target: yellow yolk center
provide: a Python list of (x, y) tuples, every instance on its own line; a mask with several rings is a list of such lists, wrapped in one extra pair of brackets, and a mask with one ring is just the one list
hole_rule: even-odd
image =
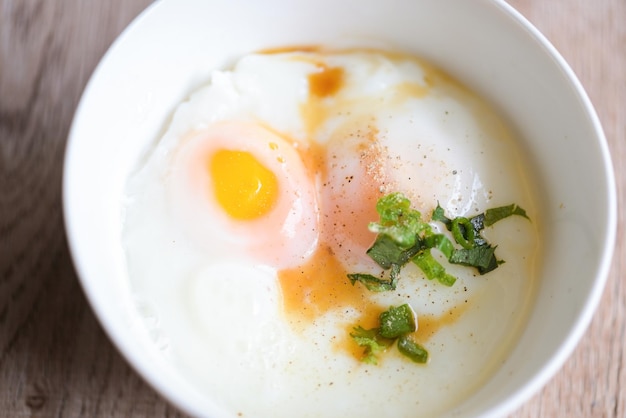
[(278, 182), (275, 174), (264, 166), (250, 152), (227, 150), (219, 150), (212, 157), (209, 164), (209, 169), (213, 183), (216, 199), (228, 215), (239, 220), (251, 220), (261, 217), (270, 211), (276, 203), (278, 196)]

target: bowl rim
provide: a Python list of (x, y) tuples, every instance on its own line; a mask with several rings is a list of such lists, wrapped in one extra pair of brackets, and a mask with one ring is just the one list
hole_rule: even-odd
[(608, 280), (613, 260), (617, 235), (617, 189), (613, 164), (607, 139), (601, 122), (594, 106), (586, 91), (573, 69), (549, 39), (524, 16), (512, 6), (503, 0), (493, 0), (499, 7), (522, 26), (545, 52), (554, 60), (556, 64), (565, 74), (569, 83), (575, 90), (576, 94), (583, 104), (585, 112), (590, 119), (594, 129), (596, 144), (600, 148), (604, 170), (603, 177), (607, 190), (607, 207), (608, 211), (605, 215), (605, 227), (602, 256), (598, 262), (592, 289), (587, 298), (579, 316), (575, 322), (574, 326), (550, 358), (545, 362), (545, 366), (519, 389), (514, 396), (504, 400), (487, 412), (486, 416), (495, 417), (505, 416), (519, 407), (542, 389), (559, 371), (573, 352), (586, 332), (597, 309)]
[(564, 365), (586, 332), (598, 307), (608, 280), (613, 260), (617, 235), (617, 188), (613, 163), (607, 139), (599, 117), (585, 89), (573, 69), (557, 49), (546, 36), (518, 11), (514, 7), (502, 0), (495, 0), (503, 10), (519, 22), (541, 46), (555, 61), (557, 66), (566, 74), (568, 81), (574, 88), (585, 109), (586, 114), (590, 119), (594, 129), (597, 144), (600, 149), (604, 169), (603, 178), (608, 191), (607, 198), (607, 211), (604, 224), (605, 228), (602, 256), (598, 263), (591, 292), (588, 296), (575, 324), (557, 350), (546, 363), (542, 370), (523, 386), (511, 400), (511, 407), (494, 408), (492, 416), (501, 416), (512, 411), (523, 404), (548, 383)]
[[(565, 73), (568, 82), (574, 89), (592, 123), (595, 134), (595, 141), (600, 150), (604, 169), (603, 179), (608, 191), (607, 196), (607, 205), (608, 211), (605, 215), (605, 224), (606, 230), (602, 244), (603, 254), (597, 265), (591, 293), (587, 297), (580, 314), (566, 338), (546, 361), (545, 366), (511, 396), (498, 401), (491, 409), (485, 411), (485, 416), (496, 417), (506, 415), (519, 407), (537, 392), (559, 371), (575, 349), (589, 325), (597, 309), (609, 276), (613, 259), (617, 234), (617, 192), (613, 165), (607, 140), (597, 113), (583, 86), (570, 66), (548, 39), (528, 20), (512, 6), (503, 0), (486, 0), (498, 8), (512, 20), (524, 29), (538, 46), (553, 60), (558, 68)], [(152, 3), (145, 9), (122, 31), (103, 56), (90, 77), (75, 112), (75, 116), (70, 129), (65, 150), (62, 189), (62, 200), (65, 230), (72, 261), (80, 284), (98, 321), (113, 345), (122, 355), (130, 366), (166, 400), (187, 413), (198, 414), (193, 408), (150, 370), (136, 354), (132, 344), (127, 341), (109, 319), (109, 309), (101, 303), (93, 286), (87, 275), (83, 260), (79, 257), (81, 244), (76, 236), (73, 220), (73, 193), (69, 178), (72, 174), (73, 148), (75, 142), (80, 140), (76, 135), (76, 120), (84, 111), (86, 99), (109, 59), (137, 27), (150, 17), (156, 9), (173, 0), (160, 0)]]

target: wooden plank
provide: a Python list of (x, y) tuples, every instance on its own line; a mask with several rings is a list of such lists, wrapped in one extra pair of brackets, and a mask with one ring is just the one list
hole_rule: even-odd
[[(623, 112), (626, 96), (626, 3), (620, 0), (591, 2), (583, 0), (545, 1), (511, 0), (510, 4), (516, 8), (540, 29), (566, 59), (582, 83), (596, 109), (605, 131), (614, 163), (617, 180), (619, 207), (624, 208), (624, 192), (626, 188), (626, 174), (623, 169), (626, 158), (626, 120)], [(547, 384), (545, 388), (515, 413), (514, 417), (626, 417), (626, 373), (624, 360), (626, 352), (625, 338), (626, 319), (625, 315), (626, 293), (622, 276), (625, 269), (626, 252), (623, 232), (625, 228), (623, 210), (619, 214), (618, 240), (610, 276), (600, 306), (580, 344), (558, 374)], [(585, 168), (580, 167), (582, 176)]]
[(0, 3), (0, 325), (0, 416), (176, 416), (176, 411), (168, 405), (129, 368), (102, 332), (85, 300), (72, 267), (64, 237), (61, 207), (61, 178), (64, 147), (72, 116), (83, 88), (98, 61), (115, 37), (150, 1), (146, 0), (93, 2), (77, 0), (5, 0)]
[[(181, 415), (141, 380), (115, 350), (95, 320), (76, 279), (63, 233), (60, 194), (63, 152), (70, 123), (83, 87), (106, 48), (136, 14), (150, 4), (150, 0), (111, 0), (104, 2), (73, 0), (0, 0), (0, 416), (177, 416)], [(626, 120), (623, 112), (626, 96), (626, 2), (619, 0), (592, 2), (585, 0), (510, 0), (511, 4), (541, 29), (566, 58), (586, 88), (604, 126), (616, 168), (620, 206), (624, 204), (626, 149)], [(580, 345), (562, 369), (544, 388), (511, 417), (563, 416), (574, 417), (626, 417), (625, 364), (626, 293), (621, 278), (626, 258), (623, 233), (619, 236), (611, 275), (600, 307)], [(619, 231), (625, 231), (624, 219), (621, 213)]]

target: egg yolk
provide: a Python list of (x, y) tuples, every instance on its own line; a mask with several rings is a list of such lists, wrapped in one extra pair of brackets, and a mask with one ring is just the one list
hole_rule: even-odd
[(219, 150), (210, 158), (209, 169), (213, 183), (216, 199), (227, 214), (238, 220), (252, 220), (267, 214), (274, 206), (278, 198), (278, 181), (276, 175), (257, 160), (250, 152), (230, 150)]

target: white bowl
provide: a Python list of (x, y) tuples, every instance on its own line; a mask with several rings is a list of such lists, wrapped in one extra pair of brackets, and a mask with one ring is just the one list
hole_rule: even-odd
[(149, 7), (116, 41), (95, 71), (76, 113), (67, 148), (64, 181), (65, 222), (71, 251), (82, 286), (101, 324), (129, 363), (167, 399), (189, 414), (220, 417), (220, 410), (211, 400), (202, 398), (147, 348), (130, 294), (120, 241), (121, 225), (120, 202), (126, 177), (144, 146), (158, 135), (176, 104), (207, 78), (209, 70), (224, 67), (243, 54), (268, 47), (296, 45), (362, 45), (390, 47), (422, 56), (449, 72), (490, 101), (512, 125), (528, 155), (544, 196), (540, 209), (545, 221), (545, 258), (535, 304), (520, 339), (502, 367), (477, 393), (449, 414), (453, 416), (504, 416), (530, 397), (558, 370), (583, 334), (600, 298), (611, 261), (616, 228), (616, 195), (610, 156), (598, 118), (577, 78), (557, 52), (533, 26), (503, 1), (425, 0), (312, 0), (210, 0), (162, 0)]

